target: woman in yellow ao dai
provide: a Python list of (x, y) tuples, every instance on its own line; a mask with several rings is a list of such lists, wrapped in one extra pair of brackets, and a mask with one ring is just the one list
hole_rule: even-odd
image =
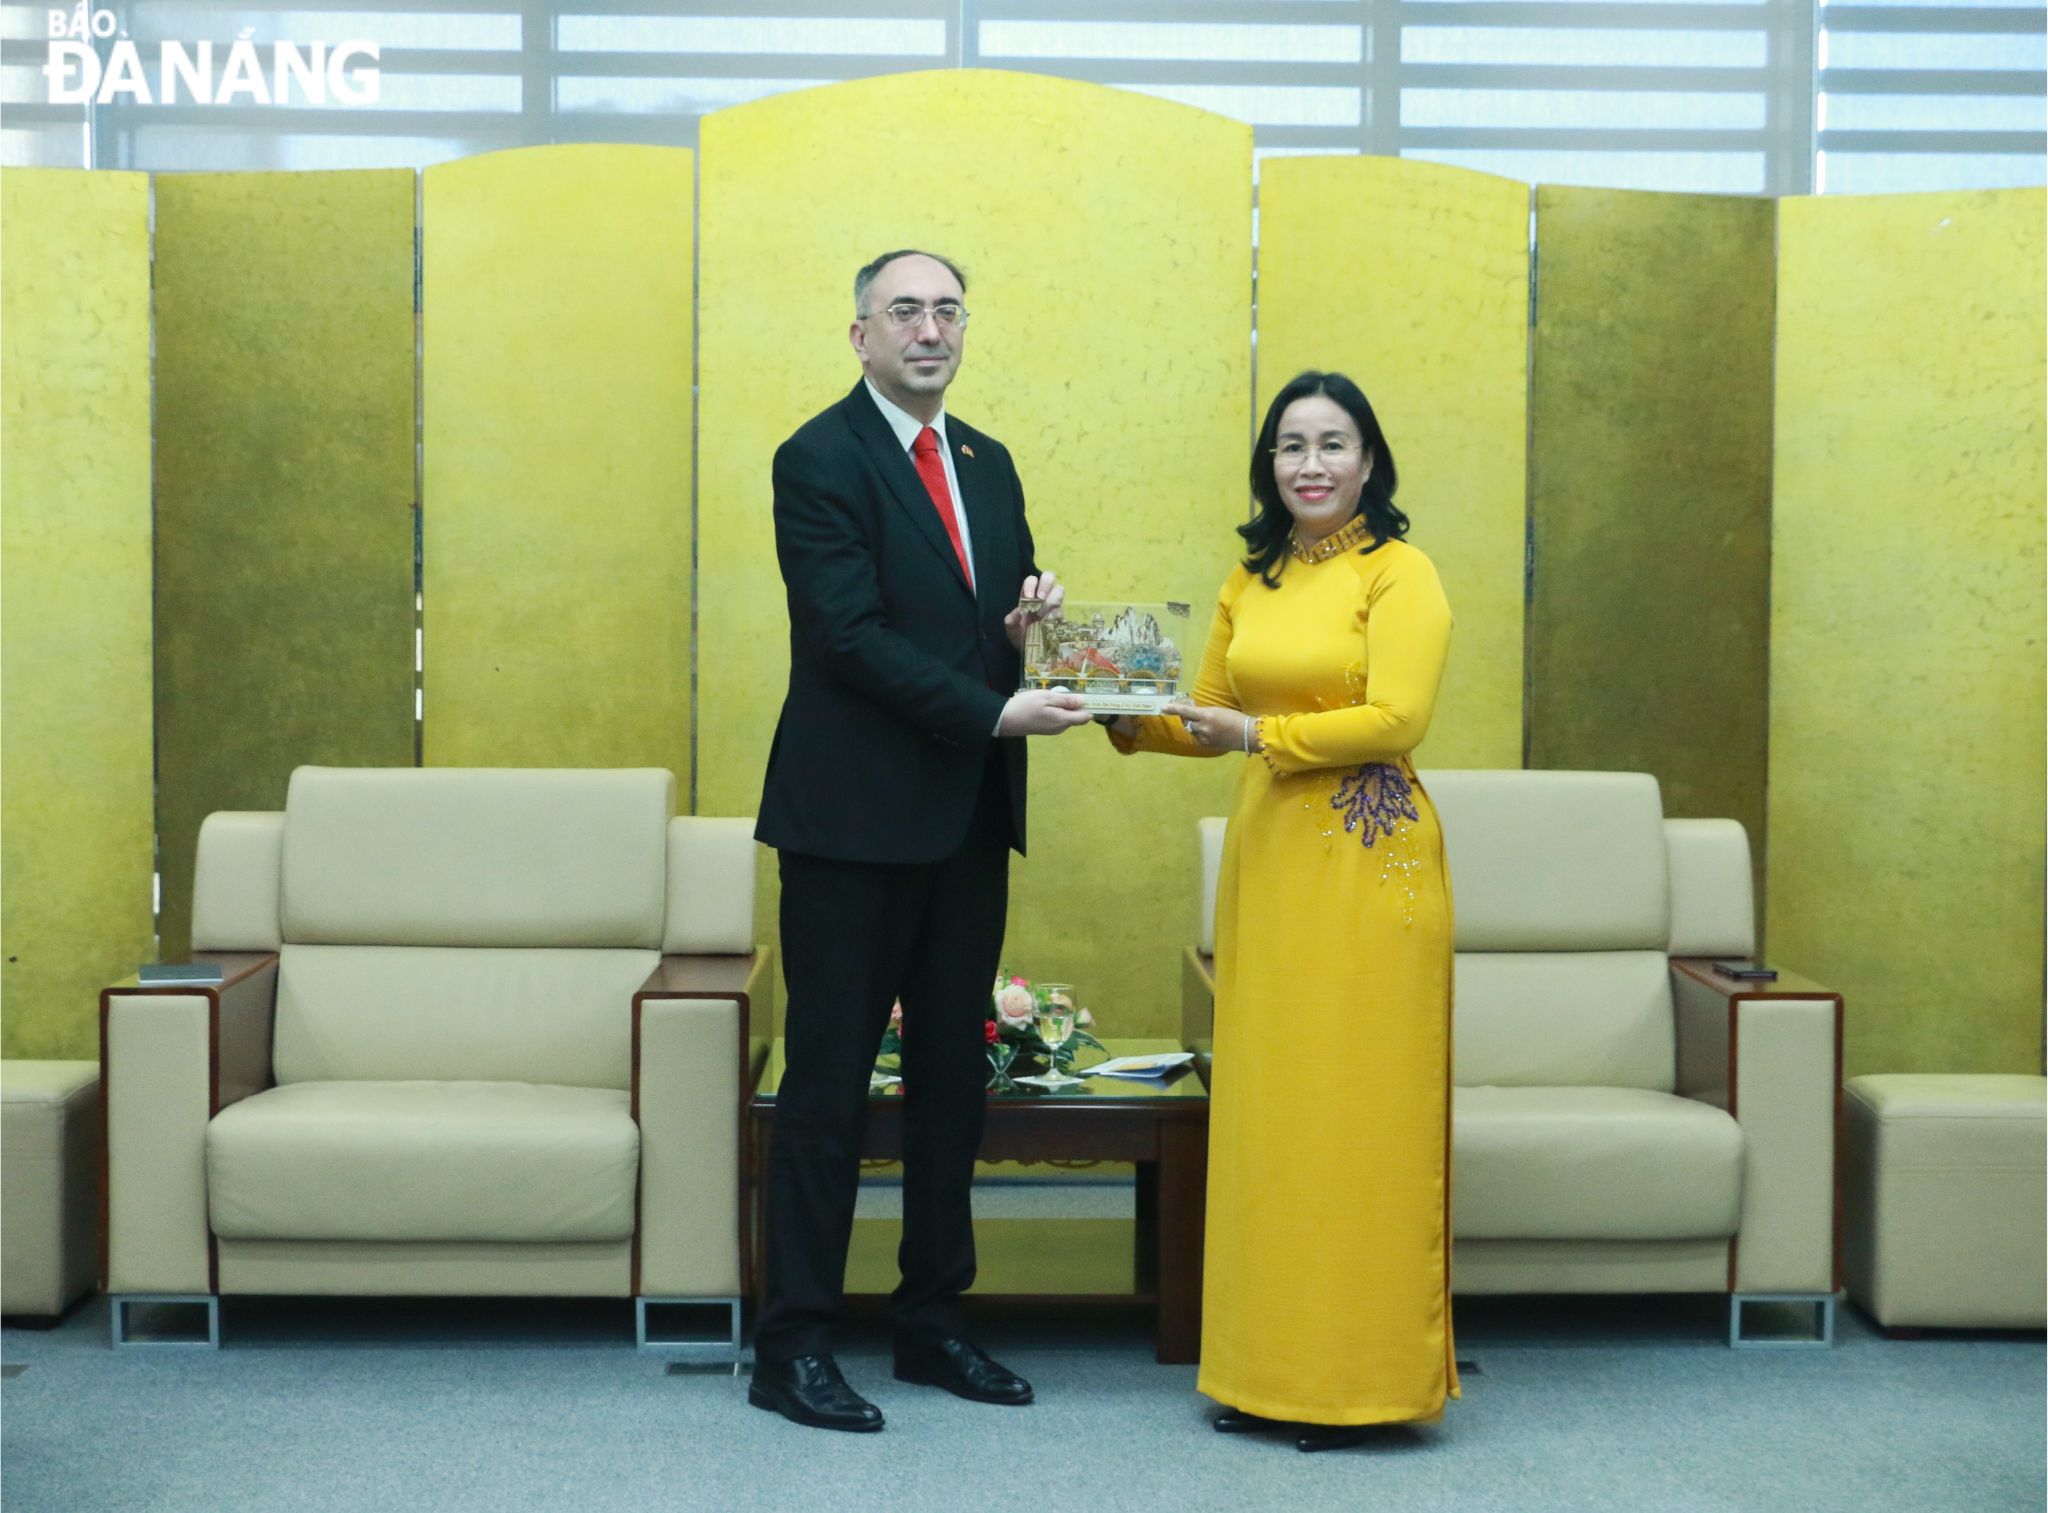
[(1366, 397), (1342, 374), (1303, 373), (1281, 391), (1267, 413), (1250, 469), (1259, 514), (1243, 529), (1250, 555), (1225, 581), (1191, 702), (1110, 727), (1118, 750), (1211, 756), (1239, 753), (1245, 762), (1225, 840), (1216, 901), (1216, 992), (1200, 1391), (1226, 1406), (1215, 1428), (1245, 1433), (1289, 1427), (1305, 1451), (1361, 1443), (1372, 1424), (1437, 1421), (1447, 1396), (1458, 1396), (1448, 1293), (1449, 1101), (1452, 904), (1438, 820), (1410, 758), (1428, 728), (1446, 654), (1452, 618), (1432, 562), (1405, 540), (1392, 455)]

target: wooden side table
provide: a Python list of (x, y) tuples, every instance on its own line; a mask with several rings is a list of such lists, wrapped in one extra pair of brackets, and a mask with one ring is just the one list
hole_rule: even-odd
[[(1154, 1308), (1156, 1358), (1163, 1364), (1189, 1364), (1199, 1359), (1209, 1097), (1201, 1077), (1190, 1066), (1159, 1082), (1109, 1078), (1087, 1079), (1070, 1088), (1048, 1090), (1027, 1086), (990, 1094), (982, 1161), (1104, 1160), (1134, 1163), (1137, 1174), (1137, 1230), (1131, 1297)], [(775, 1094), (784, 1066), (782, 1041), (776, 1040), (748, 1106), (748, 1141), (743, 1156), (751, 1238), (751, 1294), (762, 1297), (763, 1189), (774, 1122)], [(871, 1094), (860, 1156), (865, 1160), (901, 1159), (903, 1101), (900, 1084)], [(1111, 1057), (1178, 1049), (1171, 1041), (1106, 1041)]]

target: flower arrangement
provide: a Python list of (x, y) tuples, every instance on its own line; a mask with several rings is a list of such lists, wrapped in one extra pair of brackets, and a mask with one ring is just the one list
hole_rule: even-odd
[[(1088, 1030), (1094, 1021), (1090, 1010), (1072, 1004), (1071, 989), (1056, 983), (1033, 984), (1028, 978), (1000, 971), (993, 984), (984, 1029), (985, 1042), (992, 1070), (997, 1079), (1005, 1077), (1012, 1062), (1020, 1054), (1043, 1061), (1060, 1071), (1068, 1071), (1080, 1046), (1105, 1049)], [(1074, 1031), (1068, 1040), (1056, 1049), (1048, 1045), (1038, 1032), (1036, 1017), (1042, 1007), (1062, 1003), (1074, 1009)], [(901, 1056), (905, 1020), (901, 1003), (894, 1006), (878, 1052), (881, 1057)]]

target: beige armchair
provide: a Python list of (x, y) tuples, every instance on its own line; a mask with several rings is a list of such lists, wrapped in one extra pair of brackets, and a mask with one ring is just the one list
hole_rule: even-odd
[(120, 1344), (136, 1302), (200, 1303), (217, 1344), (220, 1295), (453, 1295), (633, 1297), (640, 1343), (649, 1339), (650, 1303), (716, 1304), (729, 1326), (711, 1348), (738, 1358), (742, 1231), (737, 1180), (741, 1109), (772, 1028), (773, 966), (752, 941), (754, 843), (749, 820), (673, 818), (674, 780), (665, 770), (298, 769), (282, 813), (215, 813), (201, 828), (194, 893), (194, 957), (222, 967), (217, 986), (115, 986), (102, 993), (102, 1062), (107, 1114), (105, 1279)]
[[(1746, 1345), (1745, 1304), (1793, 1301), (1813, 1309), (1813, 1344), (1831, 1340), (1836, 1275), (1835, 1134), (1841, 1074), (1841, 997), (1785, 972), (1775, 983), (1735, 983), (1711, 972), (1709, 960), (1753, 953), (1753, 908), (1748, 838), (1733, 820), (1664, 820), (1656, 780), (1641, 774), (1517, 771), (1424, 771), (1445, 832), (1456, 909), (1452, 1200), (1454, 1289), (1463, 1293), (1713, 1292), (1730, 1297), (1730, 1343)], [(1184, 1036), (1198, 1053), (1207, 1049), (1214, 897), (1223, 821), (1201, 821), (1203, 939), (1185, 960)]]

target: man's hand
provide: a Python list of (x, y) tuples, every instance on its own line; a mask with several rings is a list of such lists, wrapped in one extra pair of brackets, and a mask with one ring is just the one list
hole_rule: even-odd
[[(1003, 623), (1006, 634), (1015, 650), (1022, 652), (1029, 626), (1041, 620), (1055, 620), (1061, 617), (1065, 591), (1053, 572), (1047, 571), (1040, 575), (1025, 577), (1020, 588), (1020, 604), (1007, 615)], [(1038, 601), (1036, 609), (1026, 609), (1023, 601)]]
[(1057, 735), (1068, 729), (1090, 723), (1091, 717), (1083, 708), (1084, 701), (1080, 695), (1057, 690), (1024, 690), (1011, 696), (1003, 710), (997, 731), (997, 736)]

